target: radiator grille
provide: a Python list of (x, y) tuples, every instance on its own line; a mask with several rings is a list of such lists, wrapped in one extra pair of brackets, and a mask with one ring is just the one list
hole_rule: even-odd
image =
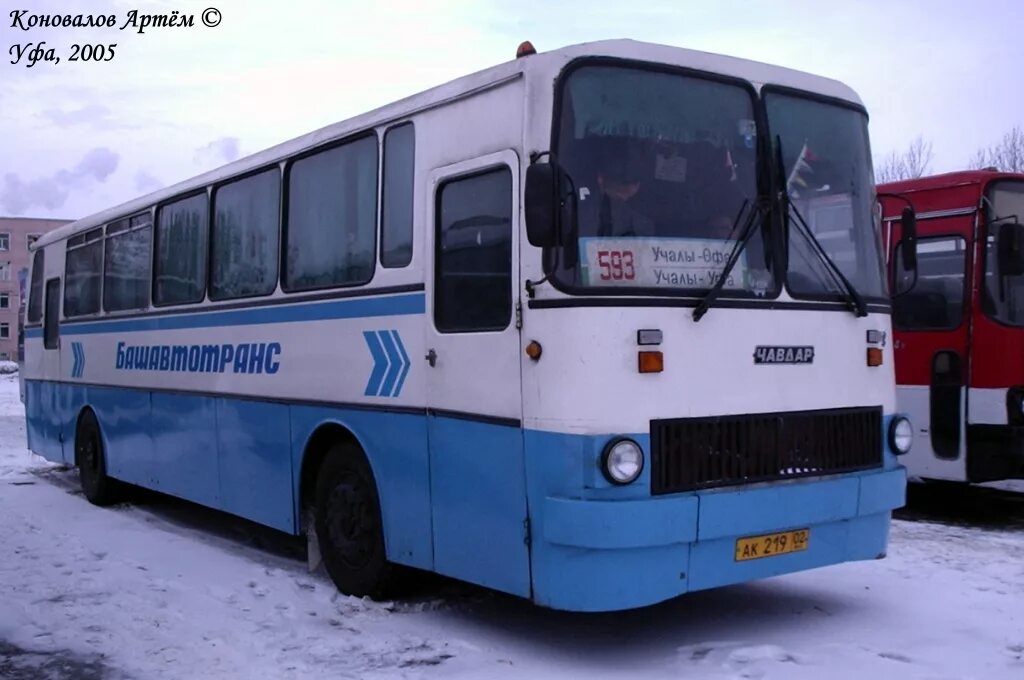
[(653, 495), (723, 486), (824, 474), (829, 474), (880, 467), (882, 463), (882, 407), (823, 410), (656, 420), (651, 420), (651, 482)]

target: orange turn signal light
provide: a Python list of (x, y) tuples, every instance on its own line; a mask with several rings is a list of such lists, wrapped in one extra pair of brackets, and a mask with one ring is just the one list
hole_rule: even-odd
[(663, 353), (660, 351), (640, 351), (638, 354), (638, 371), (641, 373), (659, 373), (663, 371), (664, 365)]
[(867, 348), (867, 366), (872, 367), (881, 366), (883, 363), (883, 354), (882, 349), (874, 347)]
[(535, 361), (539, 360), (542, 354), (542, 347), (538, 341), (532, 341), (526, 346), (525, 351), (529, 358)]

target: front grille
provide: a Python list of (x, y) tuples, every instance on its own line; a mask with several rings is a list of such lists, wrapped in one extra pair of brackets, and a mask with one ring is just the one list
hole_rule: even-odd
[(882, 465), (882, 407), (867, 407), (808, 411), (655, 420), (651, 420), (651, 488), (653, 495), (723, 486), (824, 474), (831, 474), (878, 467)]

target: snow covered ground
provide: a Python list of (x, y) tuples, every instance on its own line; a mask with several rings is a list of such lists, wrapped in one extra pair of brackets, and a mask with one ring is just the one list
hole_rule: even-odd
[(960, 517), (939, 500), (895, 522), (887, 560), (845, 565), (692, 595), (640, 611), (602, 615), (574, 615), (541, 609), (519, 600), (439, 579), (429, 581), (420, 595), (403, 603), (381, 604), (340, 596), (323, 577), (307, 574), (298, 543), (236, 519), (159, 496), (106, 510), (91, 506), (79, 495), (75, 473), (51, 465), (27, 452), (16, 376), (0, 376), (0, 678), (80, 680), (195, 678), (604, 678), (804, 678), (1024, 679), (1024, 497), (990, 488), (962, 503), (993, 500), (999, 507)]

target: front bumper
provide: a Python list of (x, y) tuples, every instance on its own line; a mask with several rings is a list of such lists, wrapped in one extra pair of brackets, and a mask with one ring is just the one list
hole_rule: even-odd
[[(771, 483), (742, 488), (728, 488), (630, 500), (584, 500), (548, 496), (544, 501), (541, 529), (532, 544), (533, 596), (536, 603), (559, 609), (586, 611), (626, 609), (648, 605), (689, 592), (853, 560), (879, 558), (886, 553), (890, 512), (905, 502), (906, 473), (903, 467), (834, 477)], [(743, 562), (735, 561), (735, 540), (741, 537), (809, 527), (809, 547), (804, 551)]]

